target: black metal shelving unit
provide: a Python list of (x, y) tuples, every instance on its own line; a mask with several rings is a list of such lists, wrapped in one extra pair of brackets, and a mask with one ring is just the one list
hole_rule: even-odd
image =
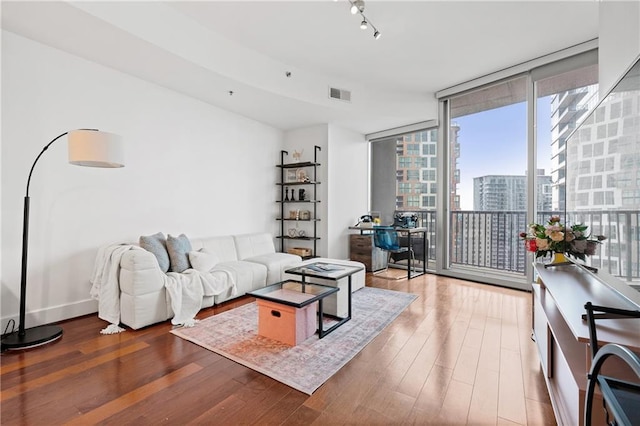
[[(304, 256), (305, 258), (318, 257), (317, 248), (317, 242), (320, 238), (318, 235), (318, 229), (317, 225), (320, 220), (317, 214), (317, 205), (321, 202), (317, 198), (317, 187), (320, 183), (317, 179), (317, 168), (321, 165), (318, 161), (318, 154), (321, 150), (321, 146), (314, 146), (314, 162), (308, 162), (286, 163), (285, 159), (288, 154), (286, 150), (281, 150), (281, 161), (276, 167), (280, 168), (280, 181), (276, 183), (280, 188), (280, 199), (276, 201), (280, 204), (280, 216), (276, 218), (280, 223), (280, 234), (276, 237), (281, 240), (280, 251), (286, 253), (289, 241), (303, 241), (312, 242), (312, 252), (310, 256)], [(299, 236), (292, 236), (288, 235), (285, 229), (285, 224), (289, 222), (306, 223), (312, 223), (313, 232), (309, 235)], [(310, 209), (310, 217), (307, 219), (285, 217), (285, 209), (288, 205), (297, 207), (301, 205), (309, 205)], [(299, 181), (286, 181), (286, 172), (293, 169), (305, 169), (312, 172), (312, 176), (308, 176), (309, 180)], [(311, 189), (308, 199), (300, 200), (294, 198), (292, 201), (285, 192), (289, 187), (296, 188), (307, 188)]]

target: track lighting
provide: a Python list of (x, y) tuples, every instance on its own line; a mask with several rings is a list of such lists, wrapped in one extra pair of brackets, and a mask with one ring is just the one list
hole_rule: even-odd
[(361, 15), (364, 11), (365, 6), (364, 4), (364, 0), (353, 0), (355, 1), (350, 1), (351, 5), (351, 13), (354, 14), (360, 13)]
[(370, 20), (368, 20), (364, 14), (365, 4), (364, 0), (348, 0), (351, 6), (350, 10), (352, 14), (360, 14), (362, 19), (361, 21), (360, 28), (364, 30), (371, 26), (374, 32), (373, 36), (376, 40), (380, 38), (381, 34), (376, 27), (372, 24)]

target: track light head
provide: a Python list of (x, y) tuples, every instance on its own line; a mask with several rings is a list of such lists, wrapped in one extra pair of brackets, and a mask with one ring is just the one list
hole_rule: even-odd
[(378, 30), (375, 30), (374, 33), (374, 37), (376, 40), (380, 38), (381, 34)]
[(364, 0), (355, 0), (351, 2), (351, 6), (352, 5), (350, 10), (352, 14), (363, 13), (365, 8)]
[(368, 28), (367, 27), (368, 25), (366, 20), (363, 20), (360, 25), (360, 28), (364, 30)]

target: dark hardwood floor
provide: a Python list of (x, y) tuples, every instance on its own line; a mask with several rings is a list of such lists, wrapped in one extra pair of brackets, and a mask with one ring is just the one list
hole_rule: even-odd
[[(523, 292), (431, 275), (396, 282), (367, 275), (367, 285), (418, 294), (419, 298), (361, 352), (310, 397), (172, 334), (170, 321), (140, 330), (101, 336), (98, 331), (107, 324), (92, 315), (63, 322), (64, 336), (58, 342), (28, 351), (6, 352), (1, 355), (1, 373), (0, 420), (2, 425), (113, 424), (158, 425), (209, 424), (216, 425), (265, 424), (316, 425), (367, 424), (451, 424), (550, 425), (555, 423), (534, 343), (530, 340), (531, 326), (530, 294)], [(202, 310), (198, 317), (203, 318), (251, 301), (245, 298), (219, 307)]]

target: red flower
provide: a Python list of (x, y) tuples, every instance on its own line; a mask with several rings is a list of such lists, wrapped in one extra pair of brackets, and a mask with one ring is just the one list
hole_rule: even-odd
[(537, 251), (537, 247), (535, 239), (530, 239), (532, 240), (525, 240), (525, 247), (527, 251), (531, 252), (535, 252)]

